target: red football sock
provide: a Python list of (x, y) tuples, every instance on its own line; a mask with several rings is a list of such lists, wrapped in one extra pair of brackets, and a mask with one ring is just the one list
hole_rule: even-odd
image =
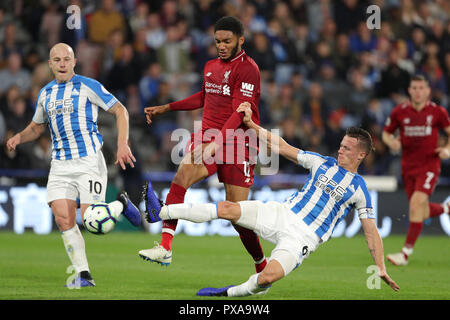
[[(258, 272), (262, 271), (266, 264), (266, 260), (262, 258), (264, 258), (264, 253), (258, 237), (253, 231), (246, 228), (240, 226), (234, 225), (235, 228), (238, 233), (243, 244), (247, 251), (252, 257), (255, 262), (261, 261), (258, 265), (254, 264)], [(258, 271), (258, 268), (262, 270)]]
[[(173, 238), (177, 225), (178, 220), (174, 219), (175, 220), (164, 220), (162, 228), (162, 236), (161, 245), (167, 250), (171, 250)], [(166, 198), (165, 204), (167, 205), (171, 204), (184, 203), (184, 199), (186, 191), (187, 190), (183, 187), (174, 183), (172, 183), (168, 194)]]
[(423, 222), (410, 222), (410, 223), (406, 239), (405, 243), (405, 247), (412, 248), (413, 248), (415, 243), (419, 236), (422, 230), (423, 226)]
[(430, 218), (436, 217), (444, 213), (444, 209), (442, 205), (443, 204), (438, 203), (434, 203), (430, 202), (429, 204), (430, 212)]

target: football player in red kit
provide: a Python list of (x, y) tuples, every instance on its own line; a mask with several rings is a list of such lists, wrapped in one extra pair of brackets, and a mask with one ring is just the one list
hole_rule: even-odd
[[(429, 202), (429, 198), (435, 187), (440, 173), (441, 159), (448, 159), (450, 155), (450, 143), (438, 148), (439, 129), (444, 130), (446, 134), (450, 136), (450, 123), (447, 110), (429, 100), (430, 88), (427, 80), (422, 76), (413, 76), (408, 89), (410, 100), (395, 107), (386, 122), (382, 135), (382, 140), (394, 151), (401, 151), (402, 177), (406, 193), (409, 200), (409, 227), (405, 243), (400, 253), (388, 254), (386, 259), (395, 265), (408, 265), (408, 257), (412, 254), (414, 245), (423, 227), (423, 222), (430, 217), (435, 217), (449, 212), (449, 204), (444, 204)], [(399, 129), (399, 137), (394, 136), (396, 129)]]
[[(251, 156), (251, 150), (257, 150), (257, 146), (241, 139), (236, 143), (234, 138), (229, 139), (225, 136), (227, 129), (245, 128), (242, 122), (243, 114), (235, 111), (242, 102), (247, 101), (252, 105), (253, 121), (259, 124), (260, 72), (254, 60), (249, 57), (242, 48), (244, 41), (244, 29), (242, 24), (237, 18), (229, 16), (220, 19), (216, 22), (214, 32), (218, 58), (208, 61), (204, 67), (202, 91), (182, 100), (164, 105), (145, 108), (147, 123), (151, 123), (153, 117), (169, 111), (203, 109), (202, 124), (201, 132), (197, 132), (191, 135), (191, 142), (172, 182), (165, 203), (170, 204), (183, 203), (186, 190), (194, 184), (212, 175), (217, 172), (219, 180), (225, 184), (226, 200), (234, 202), (248, 200), (249, 190), (253, 183), (253, 172), (255, 164)], [(228, 144), (232, 144), (232, 149), (236, 151), (236, 144), (244, 144), (244, 161), (237, 162), (235, 154), (231, 162), (221, 161), (206, 161), (203, 157), (199, 164), (194, 159), (194, 151), (200, 148), (204, 151), (210, 142), (214, 141), (209, 132), (222, 132), (223, 157), (229, 149), (224, 147)], [(161, 244), (149, 249), (139, 251), (139, 256), (146, 260), (166, 265), (170, 264), (172, 260), (172, 241), (177, 224), (177, 220), (168, 220), (163, 223)], [(257, 272), (262, 271), (267, 262), (258, 237), (253, 231), (234, 225), (245, 247), (254, 260)]]

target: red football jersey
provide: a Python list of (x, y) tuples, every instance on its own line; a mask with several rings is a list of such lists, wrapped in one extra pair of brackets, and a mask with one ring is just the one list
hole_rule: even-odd
[[(251, 103), (252, 107), (252, 119), (256, 124), (260, 124), (260, 119), (258, 107), (260, 98), (260, 72), (258, 67), (254, 60), (247, 56), (245, 52), (241, 51), (238, 55), (229, 61), (224, 61), (219, 58), (208, 61), (205, 66), (203, 72), (204, 79), (202, 87), (202, 91), (182, 100), (170, 103), (171, 110), (190, 110), (203, 108), (202, 127), (202, 134), (196, 134), (192, 137), (194, 140), (194, 147), (198, 144), (208, 142), (217, 137), (217, 130), (221, 131), (241, 103), (246, 101)], [(244, 137), (234, 138), (227, 136), (227, 144), (235, 144), (239, 145), (244, 142), (248, 147), (258, 149), (257, 142), (253, 139), (248, 139), (244, 132)], [(243, 123), (231, 129), (244, 129), (235, 133), (243, 132), (247, 129)], [(223, 134), (229, 134), (226, 130)]]
[(435, 150), (438, 146), (439, 129), (447, 128), (450, 124), (448, 113), (446, 109), (432, 102), (428, 102), (422, 110), (418, 111), (413, 108), (410, 102), (406, 102), (396, 106), (386, 121), (384, 129), (387, 132), (393, 134), (398, 128), (400, 132), (400, 139), (402, 147), (402, 165), (403, 175), (405, 172), (412, 173), (417, 171), (432, 170), (440, 170), (441, 161)]
[(204, 105), (202, 125), (203, 131), (212, 128), (221, 129), (227, 120), (238, 107), (240, 103), (247, 101), (252, 103), (253, 121), (259, 125), (259, 113), (258, 108), (260, 97), (260, 71), (254, 60), (249, 57), (243, 51), (230, 61), (224, 61), (219, 58), (208, 61), (205, 66), (203, 74), (204, 80), (202, 89), (204, 96)]

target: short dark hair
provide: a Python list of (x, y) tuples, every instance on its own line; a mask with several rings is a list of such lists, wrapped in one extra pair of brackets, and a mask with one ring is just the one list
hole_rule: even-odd
[(369, 132), (361, 128), (357, 127), (349, 127), (346, 131), (346, 136), (352, 137), (357, 139), (360, 146), (366, 153), (366, 156), (370, 154), (370, 152), (374, 151), (373, 142), (371, 136)]
[(244, 28), (242, 22), (237, 18), (233, 16), (226, 16), (221, 18), (215, 23), (214, 30), (215, 33), (218, 30), (225, 30), (230, 31), (234, 34), (240, 37), (244, 35)]
[(425, 82), (429, 87), (429, 82), (425, 76), (420, 74), (415, 74), (417, 75), (413, 75), (410, 79), (410, 83), (411, 85), (412, 81), (421, 81)]

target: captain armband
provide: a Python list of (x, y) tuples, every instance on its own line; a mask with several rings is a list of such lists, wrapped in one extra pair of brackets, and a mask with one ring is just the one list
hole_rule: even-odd
[(359, 209), (358, 210), (358, 215), (359, 219), (375, 219), (375, 214), (372, 208), (361, 208)]

